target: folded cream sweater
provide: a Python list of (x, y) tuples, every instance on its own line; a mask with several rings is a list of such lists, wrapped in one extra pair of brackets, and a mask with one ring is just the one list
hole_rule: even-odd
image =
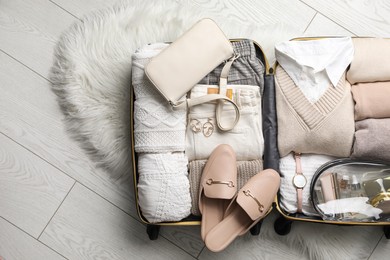
[(352, 86), (352, 91), (353, 97), (355, 101), (355, 120), (362, 120), (368, 118), (390, 118), (390, 81), (385, 82), (361, 83)]
[(390, 39), (372, 38), (353, 38), (354, 49), (355, 51), (353, 59), (349, 69), (347, 73), (347, 80), (352, 84), (359, 82), (369, 82), (386, 81), (390, 81)]
[(283, 157), (292, 151), (304, 153), (311, 153), (328, 155), (342, 157), (348, 157), (351, 153), (355, 129), (354, 126), (354, 105), (352, 97), (350, 84), (345, 80), (345, 76), (342, 77), (336, 87), (330, 85), (320, 99), (313, 104), (310, 103), (281, 66), (278, 66), (275, 74), (277, 114), (278, 126), (278, 145), (280, 156)]

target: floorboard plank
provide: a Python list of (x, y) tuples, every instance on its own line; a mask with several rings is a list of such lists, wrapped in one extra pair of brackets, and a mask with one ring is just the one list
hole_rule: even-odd
[(200, 226), (167, 226), (165, 227), (161, 227), (160, 231), (160, 235), (166, 238), (170, 241), (178, 246), (196, 258), (204, 247), (204, 243), (201, 238), (200, 233)]
[(43, 76), (47, 76), (53, 60), (53, 49), (60, 34), (73, 23), (77, 19), (54, 4), (46, 0), (13, 0), (11, 1), (1, 1), (0, 6), (0, 33), (1, 37), (0, 44), (0, 49), (7, 53)]
[(0, 133), (0, 216), (19, 227), (37, 239), (63, 200), (74, 183), (74, 180), (26, 150), (22, 147)]
[[(274, 52), (274, 44), (302, 35), (312, 19), (316, 12), (311, 8), (297, 0), (278, 0), (280, 1), (268, 0), (259, 1), (253, 0), (245, 0), (241, 1), (229, 0), (218, 0), (206, 1), (192, 0), (187, 2), (183, 1), (186, 5), (201, 8), (204, 12), (212, 17), (217, 14), (229, 20), (229, 24), (237, 24), (238, 28), (235, 33), (228, 33), (229, 38), (237, 38), (245, 37), (250, 38), (258, 42), (261, 46), (271, 64), (275, 63)], [(243, 30), (245, 33), (248, 28), (252, 32), (247, 35), (243, 35)]]
[(110, 177), (110, 173), (95, 166), (78, 144), (69, 137), (63, 120), (64, 116), (57, 103), (55, 94), (50, 91), (50, 83), (3, 53), (0, 53), (0, 102), (0, 131), (8, 136), (70, 176), (82, 183), (124, 210), (131, 213), (135, 216), (134, 204), (133, 179), (131, 172), (127, 175), (114, 179)]
[(384, 259), (388, 259), (390, 255), (390, 239), (387, 239), (384, 235), (379, 242), (377, 246), (372, 254), (369, 259), (370, 260)]
[(232, 21), (243, 25), (244, 26), (251, 23), (255, 23), (258, 25), (268, 25), (280, 22), (288, 24), (292, 23), (299, 28), (304, 28), (308, 24), (315, 13), (315, 11), (306, 5), (297, 0), (282, 0), (278, 1), (268, 0), (259, 1), (253, 0), (244, 0), (240, 1), (230, 0), (221, 0), (203, 1), (193, 0), (188, 2), (182, 1), (186, 4), (200, 7), (207, 12), (218, 14), (222, 14)]
[(353, 33), (347, 30), (326, 17), (319, 13), (317, 13), (313, 20), (305, 31), (304, 36), (308, 37), (319, 36), (355, 36)]
[(19, 259), (40, 260), (44, 259), (53, 260), (66, 260), (62, 256), (30, 236), (19, 229), (5, 220), (0, 217), (0, 259), (5, 260)]
[(301, 1), (305, 3), (335, 22), (358, 36), (390, 37), (390, 1), (371, 1), (363, 0), (347, 1), (331, 0), (327, 1), (305, 0)]
[(40, 240), (58, 252), (68, 258), (75, 259), (179, 259), (195, 259), (162, 237), (155, 241), (150, 241), (146, 233), (144, 226), (134, 219), (84, 187), (82, 185), (76, 184), (40, 238)]
[(79, 18), (80, 19), (82, 19), (84, 15), (86, 15), (91, 12), (113, 6), (114, 3), (119, 2), (116, 0), (85, 0), (81, 1), (77, 0), (51, 0), (51, 1), (70, 13)]

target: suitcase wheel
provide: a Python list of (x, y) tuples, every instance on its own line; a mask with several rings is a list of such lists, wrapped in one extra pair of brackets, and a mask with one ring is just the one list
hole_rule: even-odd
[(390, 226), (387, 226), (387, 225), (383, 227), (384, 233), (386, 238), (389, 239), (390, 239)]
[(262, 224), (262, 220), (259, 222), (250, 229), (250, 231), (251, 235), (256, 236), (258, 236), (260, 233), (261, 228)]
[(274, 229), (277, 234), (283, 236), (289, 234), (289, 233), (291, 230), (292, 221), (287, 219), (282, 216), (279, 216), (274, 223)]
[(157, 240), (159, 235), (160, 227), (159, 225), (147, 225), (147, 230), (146, 230), (150, 240)]

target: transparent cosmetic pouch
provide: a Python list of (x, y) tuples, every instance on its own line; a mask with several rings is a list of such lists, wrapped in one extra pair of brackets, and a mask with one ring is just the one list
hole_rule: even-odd
[(314, 207), (324, 220), (348, 222), (379, 222), (390, 221), (390, 163), (363, 161), (359, 161), (348, 159), (339, 159), (327, 163), (320, 167), (316, 172), (313, 177), (310, 189), (312, 202)]

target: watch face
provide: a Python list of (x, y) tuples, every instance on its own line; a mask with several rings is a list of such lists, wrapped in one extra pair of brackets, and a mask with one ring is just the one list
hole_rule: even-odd
[(305, 187), (307, 181), (306, 180), (305, 176), (304, 176), (300, 174), (301, 175), (295, 175), (293, 179), (293, 183), (296, 188), (301, 188)]

